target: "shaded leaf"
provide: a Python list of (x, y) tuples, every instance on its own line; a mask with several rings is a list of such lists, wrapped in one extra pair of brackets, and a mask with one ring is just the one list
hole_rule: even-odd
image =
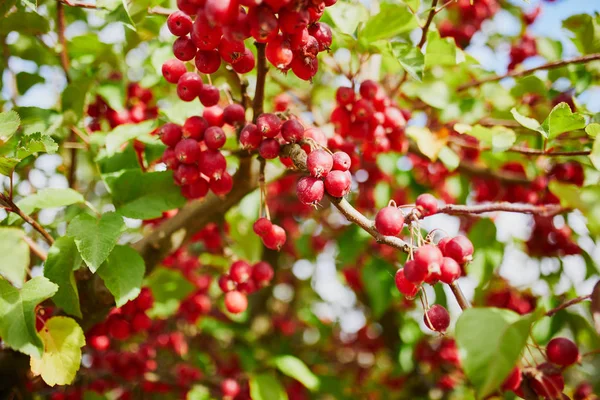
[(27, 72), (22, 71), (17, 74), (16, 77), (17, 86), (19, 93), (23, 94), (27, 92), (30, 88), (37, 84), (45, 82), (44, 78), (38, 74), (34, 74)]
[(272, 374), (259, 374), (251, 377), (249, 382), (250, 388), (250, 395), (253, 400), (286, 400), (287, 396), (284, 389), (278, 380)]
[(149, 314), (161, 318), (165, 318), (175, 313), (179, 306), (180, 301), (186, 297), (194, 291), (194, 286), (178, 271), (160, 267), (154, 270), (148, 277), (145, 283), (151, 290), (154, 298), (154, 305)]
[(275, 366), (284, 374), (298, 381), (311, 391), (316, 391), (319, 387), (319, 379), (308, 367), (303, 361), (298, 358), (291, 355), (283, 355), (275, 358), (274, 361)]
[(524, 116), (518, 112), (515, 108), (511, 108), (511, 113), (516, 121), (521, 125), (526, 128), (537, 131), (540, 127), (540, 123), (536, 120), (535, 119)]
[(424, 68), (424, 56), (420, 49), (410, 44), (396, 42), (392, 42), (391, 45), (392, 52), (398, 62), (406, 72), (414, 79), (418, 81), (422, 80)]
[(13, 110), (8, 111), (0, 113), (0, 144), (3, 142), (7, 142), (16, 132), (20, 125), (20, 118), (18, 114)]
[(600, 18), (598, 15), (578, 14), (570, 17), (563, 21), (563, 27), (573, 32), (575, 37), (571, 39), (581, 54), (588, 54), (600, 52)]
[(82, 316), (79, 301), (79, 295), (74, 275), (74, 271), (81, 266), (82, 260), (74, 241), (72, 237), (64, 236), (57, 239), (48, 252), (48, 257), (44, 265), (44, 276), (58, 285), (58, 290), (53, 299), (55, 304), (69, 314), (81, 318)]
[(29, 267), (30, 259), (30, 252), (29, 247), (23, 238), (25, 234), (22, 229), (1, 227), (0, 230), (0, 256), (0, 275), (16, 286), (21, 287), (25, 281), (26, 273)]
[(106, 286), (115, 298), (116, 306), (120, 307), (129, 301), (135, 299), (139, 294), (145, 272), (145, 267), (144, 260), (135, 250), (128, 246), (116, 245), (106, 260), (97, 271), (98, 275), (102, 278)]
[(392, 300), (392, 291), (395, 287), (394, 279), (387, 262), (381, 259), (373, 257), (361, 270), (363, 284), (369, 300), (369, 304), (374, 318), (377, 319), (383, 315), (390, 305)]

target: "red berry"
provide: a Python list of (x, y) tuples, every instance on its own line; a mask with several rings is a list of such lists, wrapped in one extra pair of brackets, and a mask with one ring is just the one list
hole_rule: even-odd
[(198, 164), (201, 173), (202, 173), (211, 179), (220, 179), (224, 174), (227, 166), (225, 158), (219, 150), (212, 150), (211, 149), (201, 152), (199, 157)]
[(194, 139), (200, 142), (204, 137), (204, 133), (208, 127), (208, 123), (203, 117), (197, 116), (193, 116), (188, 118), (187, 118), (183, 126), (183, 137), (188, 138)]
[(315, 205), (319, 203), (322, 199), (324, 194), (324, 184), (322, 180), (309, 176), (305, 176), (300, 178), (297, 184), (296, 191), (299, 201), (304, 204), (311, 205)]
[(210, 189), (214, 194), (218, 196), (222, 196), (228, 194), (232, 190), (233, 186), (233, 178), (228, 172), (224, 172), (220, 178), (221, 179), (211, 179), (210, 184)]
[(167, 26), (173, 35), (178, 36), (182, 36), (186, 35), (190, 32), (192, 28), (193, 22), (190, 16), (180, 11), (174, 11), (167, 19)]
[(229, 275), (230, 279), (237, 283), (242, 283), (250, 279), (251, 273), (251, 268), (250, 264), (245, 261), (239, 260), (233, 263), (230, 268)]
[(190, 38), (186, 36), (182, 36), (175, 40), (173, 44), (173, 53), (178, 60), (184, 61), (188, 61), (192, 60), (195, 56), (197, 51), (196, 45), (194, 43)]
[(301, 9), (296, 11), (289, 9), (284, 9), (279, 12), (279, 27), (281, 32), (289, 34), (300, 33), (302, 29), (306, 28), (309, 22), (309, 12), (305, 9)]
[(377, 93), (380, 89), (379, 84), (372, 80), (366, 80), (361, 84), (360, 89), (360, 93), (363, 99), (374, 99), (377, 94)]
[(266, 5), (263, 5), (249, 9), (248, 18), (250, 26), (250, 31), (252, 36), (257, 42), (266, 43), (268, 39), (273, 38), (278, 32), (279, 22), (272, 9)]
[(272, 224), (270, 231), (265, 234), (262, 238), (263, 244), (268, 248), (272, 250), (276, 250), (278, 251), (282, 248), (285, 243), (287, 238), (286, 233), (284, 229), (278, 225)]
[(338, 151), (333, 154), (333, 164), (332, 169), (335, 170), (344, 171), (348, 171), (350, 168), (351, 164), (351, 160), (350, 156), (346, 153), (342, 151)]
[(206, 120), (210, 126), (217, 126), (221, 127), (224, 125), (223, 110), (220, 106), (213, 106), (211, 107), (206, 107), (203, 112), (203, 116)]
[(188, 185), (196, 181), (200, 178), (200, 173), (196, 165), (180, 164), (174, 174), (175, 181), (182, 185)]
[(238, 0), (205, 0), (204, 12), (208, 21), (214, 26), (216, 25), (223, 26), (228, 24), (235, 19), (239, 10), (239, 4)]
[(431, 330), (439, 332), (443, 332), (447, 329), (450, 324), (450, 316), (447, 310), (442, 306), (438, 304), (434, 305), (425, 313), (424, 318), (425, 325)]
[(305, 130), (303, 125), (297, 119), (291, 119), (284, 122), (281, 127), (281, 134), (284, 140), (288, 142), (293, 143), (297, 142), (303, 139)]
[(429, 275), (429, 270), (425, 267), (417, 263), (413, 260), (408, 260), (405, 265), (404, 270), (404, 275), (406, 279), (416, 285), (421, 285)]
[(472, 255), (474, 251), (473, 244), (467, 237), (458, 235), (445, 244), (444, 249), (444, 253), (445, 255), (454, 259), (460, 264), (463, 264), (468, 261), (472, 260)]
[(271, 221), (266, 218), (262, 217), (257, 220), (253, 225), (253, 231), (260, 237), (261, 237), (267, 234), (271, 230), (272, 226), (272, 225)]
[(180, 78), (183, 74), (187, 72), (185, 64), (181, 61), (177, 59), (170, 59), (163, 63), (162, 68), (162, 72), (163, 76), (167, 82), (172, 83), (177, 83)]
[(252, 269), (252, 278), (259, 286), (263, 286), (268, 284), (274, 277), (274, 273), (273, 269), (269, 263), (262, 261), (255, 264)]
[(360, 99), (353, 104), (352, 111), (352, 116), (358, 121), (367, 121), (374, 115), (375, 111), (371, 102), (363, 98), (364, 99)]
[(294, 58), (291, 64), (291, 68), (294, 74), (299, 78), (306, 81), (310, 81), (314, 77), (318, 71), (319, 64), (317, 59), (313, 57), (307, 57), (301, 54), (297, 53)]
[(159, 131), (159, 135), (162, 142), (166, 145), (173, 148), (177, 145), (181, 139), (182, 135), (182, 129), (179, 125), (172, 123), (167, 123), (161, 127)]
[(292, 50), (295, 51), (299, 50), (307, 45), (310, 37), (310, 35), (307, 28), (306, 28), (295, 34), (287, 35), (289, 37), (290, 41), (290, 45)]
[(573, 395), (573, 400), (594, 400), (594, 397), (591, 396), (594, 394), (594, 389), (592, 385), (588, 382), (582, 382), (577, 386)]
[(211, 107), (216, 105), (219, 103), (220, 97), (219, 89), (214, 86), (210, 85), (203, 85), (198, 94), (201, 103), (206, 107)]
[(242, 130), (239, 138), (240, 144), (243, 149), (252, 150), (257, 149), (260, 145), (262, 141), (262, 134), (254, 124), (250, 123), (245, 126)]
[(440, 274), (441, 266), (443, 262), (443, 256), (440, 250), (436, 246), (432, 245), (423, 245), (417, 249), (414, 253), (414, 260), (417, 265), (417, 268), (426, 270), (429, 274), (433, 273)]
[(186, 198), (191, 200), (198, 199), (202, 198), (206, 196), (209, 190), (209, 184), (205, 178), (201, 177), (191, 184), (182, 186), (182, 195)]
[(383, 235), (388, 236), (397, 236), (401, 232), (404, 225), (404, 217), (402, 211), (398, 208), (394, 206), (388, 206), (381, 209), (377, 214), (375, 220), (375, 226), (378, 232)]
[(199, 160), (201, 152), (199, 145), (197, 141), (193, 139), (184, 139), (178, 143), (175, 147), (175, 154), (177, 158), (181, 163), (188, 164), (194, 164)]
[(229, 63), (233, 63), (237, 61), (245, 52), (245, 46), (243, 41), (239, 41), (230, 39), (226, 37), (222, 37), (219, 44), (218, 51), (220, 55), (225, 61)]
[(542, 396), (548, 399), (554, 399), (561, 398), (564, 387), (564, 380), (561, 372), (551, 365), (546, 363), (543, 363), (537, 367), (538, 371), (538, 375), (536, 378), (529, 381), (531, 387), (537, 395)]
[(551, 340), (546, 347), (546, 354), (549, 361), (557, 365), (563, 366), (565, 367), (573, 364), (579, 361), (579, 351), (577, 345), (572, 341), (566, 338), (559, 337)]
[(411, 299), (415, 297), (419, 290), (419, 286), (418, 286), (407, 280), (405, 276), (404, 269), (400, 269), (396, 272), (395, 279), (396, 287), (398, 288), (399, 292), (408, 298)]
[(512, 369), (512, 370), (502, 385), (502, 390), (507, 391), (513, 391), (513, 392), (518, 390), (521, 384), (522, 380), (522, 374), (520, 368), (517, 366)]
[(310, 153), (307, 158), (307, 169), (314, 177), (319, 178), (325, 177), (331, 171), (333, 164), (333, 159), (332, 155), (328, 152), (324, 150), (319, 149)]
[(140, 313), (136, 313), (132, 320), (131, 325), (133, 332), (139, 332), (144, 331), (150, 328), (152, 324), (152, 321), (145, 313), (141, 312)]
[(332, 171), (327, 174), (324, 182), (326, 191), (332, 196), (337, 198), (342, 197), (349, 193), (351, 186), (352, 182), (350, 173), (347, 171)]
[(116, 318), (109, 321), (108, 326), (108, 331), (111, 337), (117, 340), (124, 340), (128, 339), (131, 334), (130, 328), (128, 322), (120, 318)]
[(194, 0), (177, 0), (177, 8), (187, 14), (191, 16), (196, 14), (199, 6), (192, 1)]
[(223, 275), (218, 279), (218, 284), (221, 290), (225, 293), (235, 290), (236, 286), (234, 282), (230, 279), (228, 275)]
[(225, 294), (224, 302), (225, 306), (230, 313), (237, 314), (242, 312), (246, 310), (248, 305), (247, 296), (239, 291), (230, 291)]
[(417, 208), (423, 216), (428, 216), (436, 213), (438, 208), (438, 204), (436, 198), (430, 194), (420, 194), (417, 198), (415, 203)]
[(217, 26), (211, 27), (204, 17), (198, 16), (196, 19), (192, 28), (191, 38), (195, 46), (200, 50), (212, 50), (216, 49), (220, 42), (222, 34), (221, 28)]
[[(324, 133), (324, 132), (317, 128), (311, 127), (306, 130), (304, 134), (305, 138), (314, 140), (315, 142), (321, 146), (326, 147), (327, 145), (327, 139)], [(307, 151), (308, 154), (311, 151)]]
[(240, 386), (234, 379), (229, 378), (222, 381), (220, 387), (221, 387), (221, 391), (224, 397), (229, 398), (233, 398), (237, 396), (240, 392), (241, 391)]
[(260, 156), (266, 159), (273, 159), (278, 157), (280, 149), (280, 145), (278, 141), (274, 139), (264, 139), (260, 144), (259, 148), (259, 152)]
[(205, 130), (204, 137), (204, 141), (208, 149), (219, 149), (225, 144), (226, 140), (226, 136), (224, 131), (219, 127), (211, 127)]
[(317, 22), (309, 28), (309, 32), (311, 36), (315, 37), (319, 45), (319, 51), (324, 51), (329, 50), (332, 43), (332, 31), (330, 27), (325, 23), (321, 22)]
[(260, 132), (267, 138), (273, 138), (278, 135), (281, 129), (282, 124), (281, 120), (277, 115), (270, 113), (266, 113), (259, 115), (256, 121), (256, 125)]
[(236, 60), (232, 63), (232, 67), (234, 71), (240, 74), (244, 74), (249, 72), (253, 70), (256, 64), (254, 55), (250, 49), (246, 48), (243, 54)]
[(265, 52), (267, 60), (273, 65), (277, 68), (283, 70), (287, 69), (291, 63), (293, 59), (293, 52), (289, 40), (283, 36), (279, 34), (274, 40), (268, 40)]
[(170, 169), (174, 170), (179, 166), (179, 162), (176, 157), (174, 149), (170, 148), (166, 148), (164, 152), (161, 161), (166, 164), (167, 168)]
[(437, 244), (438, 247), (444, 256), (446, 256), (445, 247), (448, 242), (453, 239), (450, 237), (445, 237), (441, 239), (440, 239)]
[(384, 119), (383, 124), (384, 128), (389, 129), (400, 129), (405, 127), (406, 121), (402, 113), (402, 111), (395, 107), (386, 107), (383, 112)]
[(453, 259), (449, 257), (444, 257), (442, 263), (440, 267), (440, 275), (439, 280), (447, 284), (451, 284), (462, 275), (462, 270), (459, 264)]
[(211, 74), (216, 72), (220, 68), (221, 62), (221, 57), (218, 51), (214, 50), (201, 50), (196, 53), (195, 59), (195, 64), (197, 69), (202, 73), (207, 74)]
[(202, 91), (206, 86), (202, 84), (202, 81), (199, 75), (193, 72), (187, 72), (182, 75), (178, 81), (177, 86), (177, 93), (180, 99), (187, 102), (191, 101), (197, 97)]
[(339, 104), (343, 106), (354, 103), (355, 99), (355, 93), (353, 89), (349, 87), (341, 87), (337, 89), (336, 96), (336, 100)]
[(223, 113), (223, 118), (226, 124), (233, 126), (235, 126), (239, 124), (243, 124), (245, 121), (245, 111), (243, 107), (239, 104), (230, 104), (224, 108)]

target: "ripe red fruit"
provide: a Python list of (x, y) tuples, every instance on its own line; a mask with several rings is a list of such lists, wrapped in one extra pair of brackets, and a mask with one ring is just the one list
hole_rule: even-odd
[(573, 395), (573, 400), (594, 400), (594, 397), (591, 396), (594, 394), (594, 389), (592, 385), (588, 382), (582, 382), (577, 386)]
[(225, 306), (230, 313), (237, 314), (242, 312), (246, 310), (248, 305), (247, 296), (239, 291), (230, 291), (225, 294), (224, 302)]
[(217, 105), (212, 107), (206, 107), (203, 112), (203, 116), (206, 120), (210, 126), (217, 126), (222, 127), (224, 124), (223, 113), (223, 109)]
[(224, 131), (219, 127), (211, 127), (205, 130), (204, 137), (204, 141), (208, 149), (219, 149), (225, 144), (226, 140), (226, 136)]
[(206, 0), (204, 7), (204, 12), (207, 19), (213, 27), (214, 25), (222, 26), (227, 25), (236, 18), (239, 11), (239, 0)]
[(279, 26), (279, 22), (272, 9), (264, 4), (250, 9), (248, 15), (248, 19), (250, 26), (250, 31), (252, 36), (257, 42), (266, 43), (271, 37), (271, 39), (277, 34)]
[(184, 185), (188, 185), (196, 181), (200, 178), (200, 173), (196, 165), (180, 164), (174, 174), (175, 181), (179, 184)]
[(162, 72), (163, 76), (167, 82), (172, 83), (177, 83), (180, 78), (183, 74), (187, 72), (185, 64), (181, 61), (177, 59), (169, 59), (163, 63), (162, 68)]
[(285, 243), (287, 238), (286, 233), (284, 229), (278, 225), (272, 224), (270, 231), (265, 234), (262, 238), (263, 243), (266, 247), (270, 249), (279, 251)]
[(166, 164), (167, 168), (170, 169), (174, 170), (179, 166), (179, 162), (176, 157), (174, 149), (170, 148), (166, 148), (164, 152), (161, 161)]
[(319, 149), (312, 152), (308, 155), (306, 163), (308, 171), (316, 178), (321, 178), (326, 176), (331, 170), (333, 166), (333, 159), (332, 155), (328, 152), (324, 150)]
[(182, 36), (187, 35), (192, 30), (193, 22), (190, 16), (181, 11), (174, 11), (167, 19), (167, 26), (171, 33), (176, 36)]
[(415, 297), (419, 290), (419, 286), (418, 286), (407, 280), (404, 273), (404, 269), (399, 269), (395, 276), (395, 280), (396, 286), (400, 293), (401, 293), (408, 298), (411, 299)]
[(195, 163), (199, 160), (201, 152), (200, 148), (197, 141), (193, 139), (184, 139), (178, 143), (175, 147), (175, 154), (178, 160), (182, 163), (187, 164), (191, 164)]
[(216, 72), (220, 68), (221, 62), (221, 57), (218, 51), (214, 50), (201, 50), (196, 53), (195, 59), (195, 64), (197, 69), (202, 73), (207, 74), (211, 74)]
[(290, 45), (292, 50), (295, 51), (299, 50), (304, 47), (305, 47), (309, 40), (310, 36), (310, 35), (307, 28), (306, 28), (301, 31), (297, 33), (288, 36), (290, 40)]
[(321, 22), (317, 22), (310, 27), (309, 28), (309, 32), (311, 36), (315, 37), (319, 45), (319, 51), (324, 51), (329, 50), (332, 43), (332, 32), (330, 27), (325, 23)]
[(422, 284), (429, 275), (429, 271), (426, 266), (417, 263), (413, 260), (409, 260), (405, 263), (404, 270), (404, 275), (406, 279), (416, 285)]
[(296, 11), (289, 9), (284, 9), (279, 12), (279, 28), (283, 33), (292, 34), (301, 32), (305, 28), (306, 28), (309, 22), (309, 12), (305, 9), (301, 9)]
[(371, 102), (363, 98), (364, 99), (360, 99), (353, 104), (352, 111), (352, 115), (356, 121), (368, 121), (373, 115), (375, 111)]
[(291, 64), (291, 68), (294, 74), (299, 78), (306, 81), (310, 81), (314, 77), (318, 71), (319, 64), (317, 58), (311, 57), (307, 57), (301, 54), (297, 53), (294, 58)]
[(325, 189), (331, 196), (336, 197), (342, 197), (349, 193), (351, 186), (352, 181), (350, 173), (347, 171), (330, 171), (325, 178)]
[(474, 250), (472, 242), (468, 238), (460, 235), (455, 237), (445, 244), (444, 249), (444, 255), (445, 255), (454, 259), (460, 264), (464, 264), (466, 262), (471, 260)]
[(188, 138), (194, 139), (200, 142), (204, 137), (204, 133), (208, 127), (208, 123), (203, 117), (197, 116), (193, 116), (186, 119), (183, 126), (183, 137)]
[(219, 150), (212, 150), (211, 149), (201, 152), (199, 157), (198, 164), (201, 173), (202, 173), (208, 177), (212, 180), (216, 179), (220, 179), (224, 174), (227, 166), (225, 158)]
[(446, 244), (453, 239), (450, 237), (444, 237), (438, 241), (437, 245), (440, 250), (444, 256), (446, 256), (445, 249)]
[(439, 280), (444, 283), (450, 284), (460, 277), (462, 273), (462, 270), (459, 264), (453, 259), (449, 257), (444, 257), (442, 263), (440, 267), (440, 273)]
[(199, 199), (205, 197), (209, 190), (209, 184), (205, 178), (201, 177), (191, 184), (182, 186), (182, 195), (186, 198), (191, 200), (195, 199)]
[(502, 384), (502, 390), (507, 391), (513, 391), (513, 392), (518, 390), (521, 384), (522, 380), (522, 374), (520, 368), (516, 365)]
[(259, 152), (260, 156), (266, 159), (273, 159), (278, 157), (280, 149), (280, 145), (278, 141), (274, 139), (264, 139), (260, 144), (259, 148)]
[(252, 272), (250, 264), (242, 260), (238, 260), (233, 263), (230, 268), (229, 275), (230, 279), (237, 283), (242, 283), (246, 281), (250, 278)]
[(243, 54), (236, 60), (232, 63), (232, 67), (236, 73), (244, 74), (250, 72), (255, 66), (255, 59), (254, 55), (250, 49), (246, 48)]
[(255, 264), (252, 269), (252, 279), (260, 286), (264, 286), (268, 284), (274, 277), (274, 273), (273, 269), (269, 263), (262, 261)]
[(253, 150), (258, 148), (262, 141), (262, 135), (255, 124), (250, 123), (245, 126), (241, 131), (239, 139), (241, 147), (248, 150)]
[(222, 196), (228, 194), (232, 190), (233, 186), (233, 178), (228, 172), (224, 172), (220, 179), (211, 179), (209, 186), (211, 191), (218, 196)]
[(196, 14), (198, 10), (199, 6), (192, 1), (194, 0), (178, 0), (176, 1), (177, 5), (177, 8), (187, 14), (191, 16)]
[(381, 209), (377, 214), (375, 220), (375, 226), (378, 232), (383, 235), (388, 236), (397, 236), (401, 231), (403, 227), (404, 223), (404, 217), (402, 211), (398, 208), (394, 206), (388, 206)]
[(278, 35), (275, 39), (268, 41), (265, 51), (266, 57), (269, 62), (277, 68), (283, 70), (289, 67), (293, 59), (293, 52), (289, 40), (282, 35)]
[(551, 365), (544, 362), (537, 367), (539, 375), (536, 378), (529, 381), (531, 387), (537, 395), (550, 399), (554, 399), (561, 398), (564, 387), (564, 380), (561, 372)]
[(424, 318), (425, 325), (431, 330), (439, 332), (443, 332), (447, 329), (450, 324), (450, 316), (447, 310), (442, 306), (438, 304), (434, 305), (425, 313)]
[(386, 107), (383, 112), (384, 119), (383, 124), (384, 128), (389, 129), (401, 129), (406, 125), (406, 121), (402, 112), (402, 111), (395, 107)]
[(203, 85), (198, 94), (201, 103), (206, 107), (211, 107), (216, 105), (219, 103), (220, 97), (219, 89), (214, 86), (210, 85)]
[(159, 135), (162, 142), (166, 145), (172, 148), (176, 146), (181, 139), (182, 135), (182, 129), (179, 125), (172, 123), (167, 123), (161, 127), (159, 131)]
[(333, 165), (332, 169), (335, 170), (343, 171), (347, 171), (350, 169), (351, 165), (351, 159), (349, 155), (345, 152), (341, 151), (338, 151), (333, 154)]
[(222, 36), (222, 32), (221, 28), (217, 26), (211, 27), (208, 23), (205, 18), (199, 15), (196, 19), (192, 28), (191, 38), (195, 46), (200, 50), (212, 50), (216, 49), (220, 42)]
[(239, 104), (230, 104), (224, 108), (223, 113), (223, 118), (225, 123), (229, 125), (234, 126), (238, 124), (243, 124), (245, 121), (245, 111), (243, 107)]
[(144, 331), (150, 328), (152, 324), (152, 321), (145, 313), (141, 312), (140, 313), (136, 313), (132, 320), (131, 325), (133, 332), (139, 332)]
[(194, 43), (190, 38), (186, 36), (182, 36), (175, 40), (173, 44), (173, 53), (178, 60), (184, 61), (188, 61), (192, 60), (195, 56), (197, 51), (196, 45)]
[(260, 237), (261, 237), (267, 234), (271, 230), (272, 226), (272, 224), (270, 220), (266, 218), (262, 217), (258, 219), (257, 219), (253, 225), (253, 231)]
[(299, 201), (304, 204), (311, 205), (315, 205), (319, 203), (322, 199), (324, 194), (324, 184), (322, 180), (309, 176), (304, 176), (297, 181), (296, 191)]
[(240, 387), (238, 383), (233, 379), (229, 378), (224, 380), (223, 380), (220, 385), (223, 396), (227, 398), (233, 398), (237, 396), (240, 392)]
[(432, 245), (423, 245), (417, 249), (414, 253), (414, 260), (417, 265), (419, 269), (425, 269), (429, 273), (433, 273), (440, 274), (441, 265), (443, 262), (443, 256), (440, 250), (436, 246)]
[(336, 94), (336, 100), (339, 104), (343, 106), (354, 103), (355, 99), (355, 93), (353, 89), (349, 87), (341, 87), (337, 89)]
[(284, 122), (281, 127), (281, 134), (284, 140), (288, 142), (293, 143), (300, 141), (304, 138), (304, 133), (305, 129), (301, 122), (295, 119), (291, 119)]
[(233, 63), (239, 59), (243, 55), (245, 51), (245, 46), (243, 41), (232, 40), (226, 37), (222, 37), (219, 44), (218, 51), (220, 55), (225, 61), (229, 63)]
[(126, 340), (131, 334), (130, 328), (128, 322), (122, 319), (118, 318), (113, 318), (115, 319), (110, 320), (108, 324), (108, 331), (111, 337), (117, 340)]
[(181, 76), (177, 83), (177, 93), (180, 99), (187, 102), (191, 101), (196, 98), (200, 94), (203, 89), (202, 81), (199, 75), (194, 72), (187, 72)]
[(264, 113), (258, 116), (256, 121), (256, 125), (260, 132), (267, 138), (273, 138), (278, 135), (281, 129), (282, 123), (281, 119), (277, 115), (270, 113)]
[(361, 85), (359, 91), (361, 95), (364, 99), (373, 99), (376, 97), (377, 93), (379, 90), (379, 84), (372, 80), (366, 80), (361, 83)]
[(557, 365), (564, 366), (564, 367), (569, 366), (579, 361), (579, 351), (577, 345), (572, 341), (566, 338), (559, 337), (551, 340), (546, 347), (546, 354), (549, 361)]
[(234, 282), (230, 279), (228, 275), (223, 275), (218, 279), (218, 284), (221, 290), (225, 293), (235, 290), (236, 286), (235, 282)]
[(415, 203), (417, 208), (423, 216), (428, 216), (436, 213), (438, 208), (437, 199), (433, 195), (425, 193), (427, 194), (422, 194), (418, 196)]

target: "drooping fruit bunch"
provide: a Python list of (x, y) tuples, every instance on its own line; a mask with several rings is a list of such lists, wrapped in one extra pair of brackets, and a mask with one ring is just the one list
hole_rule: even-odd
[(198, 71), (205, 74), (212, 74), (220, 68), (222, 61), (230, 65), (235, 72), (242, 74), (250, 72), (255, 66), (255, 56), (243, 41), (250, 38), (259, 43), (266, 43), (266, 57), (273, 66), (285, 72), (290, 70), (301, 79), (310, 80), (318, 70), (317, 54), (330, 48), (332, 41), (332, 31), (328, 25), (319, 21), (326, 7), (335, 4), (337, 0), (273, 0), (264, 2), (252, 0), (208, 0), (204, 1), (178, 0), (177, 5), (179, 9), (168, 17), (167, 25), (171, 33), (178, 37), (173, 44), (173, 52), (176, 58), (165, 63), (169, 70), (165, 77), (169, 82), (178, 83), (178, 73), (180, 77), (187, 69), (184, 63), (193, 61)]
[(251, 294), (268, 285), (272, 280), (274, 276), (274, 270), (268, 262), (261, 261), (253, 265), (243, 260), (239, 260), (232, 263), (228, 273), (220, 276), (218, 283), (220, 288), (225, 294), (224, 302), (227, 309), (230, 313), (237, 314), (242, 312), (248, 307), (247, 295)]
[(496, 278), (490, 283), (490, 287), (485, 297), (484, 301), (487, 306), (508, 309), (523, 315), (534, 311), (537, 304), (537, 298), (529, 291), (522, 291), (510, 286), (506, 281), (500, 278)]
[(439, 26), (439, 30), (441, 37), (450, 37), (454, 38), (457, 45), (463, 48), (468, 46), (473, 36), (481, 27), (484, 21), (492, 17), (500, 10), (500, 6), (496, 0), (483, 0), (472, 3), (470, 0), (458, 0), (458, 2), (454, 2), (447, 7), (450, 13), (450, 18), (441, 22)]
[(524, 60), (537, 54), (537, 49), (536, 42), (534, 37), (528, 34), (525, 34), (521, 37), (520, 37), (516, 43), (512, 45), (510, 52), (510, 62), (508, 66), (508, 70), (511, 71), (519, 64), (523, 62)]

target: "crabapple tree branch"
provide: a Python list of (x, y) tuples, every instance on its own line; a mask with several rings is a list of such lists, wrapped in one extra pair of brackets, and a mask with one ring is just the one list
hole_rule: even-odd
[[(585, 156), (591, 154), (591, 150), (563, 151), (545, 150), (533, 149), (525, 147), (519, 146), (514, 146), (503, 151), (507, 152), (516, 153), (527, 155), (536, 156)], [(462, 147), (473, 149), (481, 151), (486, 151), (491, 150), (491, 148), (477, 145), (458, 138), (451, 138), (450, 140), (452, 143)]]
[(565, 302), (558, 306), (548, 311), (545, 315), (549, 317), (552, 316), (558, 312), (571, 306), (582, 302), (590, 299), (592, 295), (590, 293), (589, 295), (581, 296), (570, 300)]
[(7, 211), (14, 213), (18, 215), (26, 222), (33, 227), (36, 231), (40, 233), (48, 244), (53, 245), (54, 241), (53, 237), (34, 219), (30, 216), (26, 214), (7, 196), (3, 194), (0, 194), (0, 204), (5, 207)]
[(479, 214), (491, 212), (509, 212), (531, 214), (545, 216), (553, 216), (568, 211), (568, 210), (556, 204), (537, 205), (503, 202), (497, 202), (499, 203), (494, 203), (471, 205), (458, 205), (450, 204), (439, 208), (437, 212), (439, 214), (460, 215)]
[(425, 24), (423, 27), (422, 31), (422, 35), (420, 40), (417, 46), (418, 48), (422, 48), (424, 45), (427, 39), (427, 34), (430, 26), (437, 12), (436, 9), (438, 2), (438, 0), (432, 0), (432, 6)]
[(266, 43), (255, 43), (257, 51), (257, 75), (255, 92), (253, 101), (252, 105), (253, 111), (253, 118), (254, 122), (263, 111), (263, 107), (265, 88), (266, 76), (268, 71), (266, 63), (266, 58), (265, 53)]

